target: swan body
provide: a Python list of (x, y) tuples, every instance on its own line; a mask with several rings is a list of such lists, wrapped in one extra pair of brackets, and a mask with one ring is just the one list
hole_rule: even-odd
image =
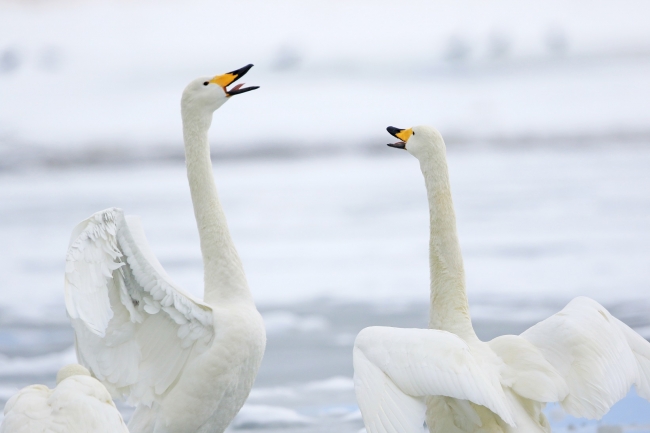
[(431, 284), (430, 329), (404, 329), (384, 327), (366, 328), (357, 336), (353, 351), (356, 395), (368, 433), (421, 433), (424, 420), (432, 433), (515, 433), (550, 432), (550, 426), (542, 410), (547, 402), (559, 402), (566, 412), (577, 417), (599, 419), (635, 385), (639, 395), (650, 400), (650, 344), (595, 301), (584, 297), (574, 299), (561, 311), (517, 336), (507, 334), (486, 342), (479, 341), (472, 327), (466, 293), (462, 257), (458, 241), (443, 138), (434, 128), (418, 126), (407, 130), (389, 127), (388, 131), (402, 141), (388, 146), (405, 149), (418, 158), (425, 179), (430, 209), (430, 258)]
[(87, 369), (77, 363), (62, 368), (57, 375), (57, 385), (55, 389), (50, 389), (44, 385), (32, 385), (22, 389), (6, 403), (4, 411), (5, 416), (0, 429), (0, 433), (128, 433), (128, 429), (114, 404), (108, 391), (99, 381), (92, 377)]
[(242, 406), (251, 389), (262, 359), (266, 342), (264, 326), (250, 293), (242, 265), (230, 235), (214, 182), (207, 134), (214, 113), (230, 96), (257, 88), (226, 87), (250, 70), (250, 66), (213, 78), (200, 78), (188, 84), (181, 101), (188, 180), (198, 228), (204, 265), (204, 300), (197, 299), (180, 288), (167, 274), (151, 250), (138, 217), (125, 215), (121, 209), (113, 208), (96, 213), (74, 228), (66, 259), (65, 288), (66, 308), (75, 330), (77, 358), (104, 384), (115, 398), (121, 398), (137, 407), (129, 423), (130, 433), (223, 432)]

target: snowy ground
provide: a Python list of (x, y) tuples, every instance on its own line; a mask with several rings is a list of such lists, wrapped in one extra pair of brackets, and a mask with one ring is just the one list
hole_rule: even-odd
[[(466, 263), (469, 295), (477, 301), (498, 304), (501, 298), (532, 305), (519, 313), (544, 317), (558, 305), (545, 305), (548, 298), (564, 302), (584, 293), (610, 305), (624, 301), (639, 306), (650, 285), (650, 195), (650, 151), (647, 146), (613, 146), (580, 148), (539, 148), (520, 150), (469, 147), (452, 149), (449, 158), (460, 236)], [(426, 301), (428, 226), (427, 202), (417, 161), (406, 153), (376, 143), (381, 155), (263, 161), (217, 161), (215, 173), (233, 234), (244, 261), (254, 295), (262, 305), (293, 303), (321, 298), (381, 302)], [(184, 167), (181, 163), (152, 166), (108, 166), (89, 169), (0, 172), (1, 244), (13, 246), (3, 250), (0, 265), (4, 295), (0, 303), (5, 317), (65, 320), (43, 312), (60, 307), (61, 264), (72, 226), (94, 212), (114, 205), (141, 216), (151, 244), (169, 273), (196, 295), (201, 295), (201, 260)], [(483, 317), (496, 313), (480, 307), (474, 314)]]
[[(351, 345), (355, 334), (365, 326), (380, 324), (409, 327), (426, 327), (427, 301), (427, 204), (422, 180), (414, 157), (378, 143), (376, 155), (338, 156), (326, 158), (216, 161), (215, 173), (234, 238), (242, 255), (253, 291), (269, 329), (269, 348), (252, 398), (234, 426), (240, 429), (279, 428), (299, 432), (315, 432), (333, 429), (353, 432), (361, 428), (351, 386)], [(468, 286), (475, 326), (484, 340), (503, 333), (516, 333), (558, 310), (575, 295), (592, 296), (645, 336), (650, 336), (650, 306), (648, 302), (650, 246), (650, 149), (645, 145), (610, 145), (598, 146), (512, 148), (461, 146), (450, 148), (449, 159), (461, 241), (466, 262)], [(71, 332), (65, 319), (61, 291), (63, 259), (71, 227), (94, 211), (115, 205), (141, 217), (152, 247), (171, 276), (195, 295), (201, 295), (201, 263), (183, 164), (172, 163), (67, 169), (28, 169), (0, 172), (0, 242), (5, 245), (0, 256), (0, 293), (0, 351), (10, 357), (0, 360), (0, 383), (3, 399), (25, 384), (53, 381), (55, 370), (66, 360), (73, 360)], [(603, 422), (649, 424), (650, 404), (631, 395)], [(569, 420), (550, 410), (557, 426), (580, 426), (583, 421)], [(596, 431), (592, 422), (584, 432)]]

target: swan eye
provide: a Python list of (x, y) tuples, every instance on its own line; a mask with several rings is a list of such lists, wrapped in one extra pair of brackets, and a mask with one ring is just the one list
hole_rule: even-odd
[(413, 132), (412, 135), (415, 135), (415, 132)]
[(204, 86), (208, 86), (209, 82), (207, 81), (203, 83)]

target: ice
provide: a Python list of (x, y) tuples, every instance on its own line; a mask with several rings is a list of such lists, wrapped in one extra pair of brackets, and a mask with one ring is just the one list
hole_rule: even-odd
[(335, 376), (324, 380), (312, 381), (300, 384), (295, 384), (291, 386), (273, 387), (263, 388), (265, 387), (259, 387), (252, 390), (250, 397), (253, 401), (264, 399), (282, 398), (289, 399), (296, 399), (304, 397), (307, 394), (334, 392), (351, 391), (355, 388), (352, 378), (343, 376)]
[(0, 387), (0, 400), (5, 401), (9, 400), (14, 394), (16, 394), (19, 389), (18, 387), (6, 386), (2, 386), (4, 387)]
[[(487, 305), (519, 305), (514, 320), (526, 313), (538, 320), (559, 309), (574, 296), (590, 296), (608, 307), (621, 303), (644, 305), (638, 314), (642, 318), (650, 273), (650, 203), (646, 192), (650, 187), (650, 150), (639, 145), (596, 148), (537, 148), (526, 151), (495, 148), (478, 149), (450, 148), (449, 159), (460, 239), (465, 261), (470, 303), (479, 316)], [(214, 169), (222, 200), (257, 303), (267, 306), (310, 301), (322, 298), (394, 304), (428, 299), (428, 215), (426, 197), (417, 161), (406, 153), (384, 147), (382, 157), (359, 156), (269, 161), (217, 161)], [(75, 224), (97, 211), (115, 205), (129, 214), (140, 215), (151, 247), (173, 279), (196, 296), (202, 296), (202, 265), (184, 166), (172, 165), (0, 173), (0, 239), (6, 247), (0, 252), (3, 296), (0, 301), (5, 321), (66, 322), (60, 285), (68, 236)], [(274, 316), (275, 325), (319, 328), (325, 323), (297, 321), (294, 316)]]
[(352, 379), (347, 377), (343, 377), (337, 376), (323, 381), (319, 381), (308, 383), (304, 385), (304, 389), (310, 391), (333, 391), (350, 390), (354, 389), (354, 383)]
[(289, 387), (271, 387), (265, 388), (261, 387), (257, 387), (252, 389), (248, 399), (251, 401), (262, 400), (278, 398), (288, 399), (292, 399), (297, 398), (299, 394), (296, 389)]
[(289, 427), (302, 426), (308, 424), (312, 424), (313, 420), (308, 417), (299, 414), (295, 411), (284, 407), (278, 406), (245, 404), (231, 424), (230, 428), (236, 429), (253, 428)]
[(345, 416), (345, 420), (353, 421), (354, 420), (362, 420), (362, 416), (360, 410), (357, 410), (349, 413)]
[(33, 357), (8, 357), (0, 354), (0, 376), (7, 377), (23, 375), (39, 375), (43, 376), (52, 375), (56, 375), (59, 369), (68, 364), (77, 363), (76, 353), (74, 347), (71, 347), (63, 352), (48, 354), (48, 355)]
[[(377, 154), (270, 160), (215, 160), (215, 175), (233, 237), (241, 255), (253, 293), (270, 326), (268, 350), (250, 404), (284, 408), (316, 422), (303, 428), (311, 433), (325, 425), (346, 432), (358, 431), (362, 421), (332, 416), (355, 404), (351, 380), (351, 345), (357, 332), (365, 325), (425, 327), (428, 296), (428, 214), (423, 182), (415, 158), (379, 143)], [(449, 161), (471, 306), (478, 332), (486, 339), (505, 333), (517, 333), (562, 308), (575, 295), (593, 296), (619, 318), (642, 330), (649, 326), (647, 294), (650, 252), (650, 204), (647, 193), (650, 188), (650, 148), (628, 144), (578, 147), (536, 146), (518, 150), (499, 147), (449, 146)], [(179, 162), (159, 165), (135, 165), (0, 172), (0, 263), (0, 320), (0, 343), (25, 350), (40, 346), (44, 338), (16, 337), (15, 329), (46, 329), (67, 327), (62, 294), (63, 262), (70, 232), (75, 224), (100, 209), (118, 205), (128, 213), (140, 215), (151, 247), (173, 279), (196, 296), (202, 296), (202, 264), (184, 167)], [(8, 357), (3, 364), (17, 389), (34, 382), (53, 381), (56, 370), (67, 361), (46, 357), (27, 362)], [(303, 384), (339, 375), (346, 375), (342, 382), (328, 381), (309, 392)], [(635, 407), (636, 401), (626, 399), (620, 405)], [(15, 368), (22, 368), (27, 376), (18, 376)]]
[(307, 316), (303, 317), (289, 311), (275, 310), (264, 312), (263, 317), (267, 335), (274, 334), (280, 334), (295, 331), (305, 333), (311, 332), (326, 331), (329, 327), (329, 323), (323, 317), (315, 316)]

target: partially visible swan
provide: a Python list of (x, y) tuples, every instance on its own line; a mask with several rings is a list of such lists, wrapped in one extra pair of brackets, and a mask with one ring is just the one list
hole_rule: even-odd
[(44, 385), (33, 385), (23, 388), (6, 403), (4, 411), (5, 416), (0, 427), (0, 433), (128, 433), (128, 429), (114, 404), (108, 391), (100, 382), (92, 377), (87, 369), (75, 363), (64, 367), (57, 373), (57, 388), (51, 389)]
[(457, 236), (455, 216), (450, 189), (444, 142), (438, 131), (425, 125), (403, 130), (389, 126), (388, 131), (401, 141), (388, 146), (405, 149), (419, 160), (426, 186), (430, 210), (430, 262), (431, 282), (430, 329), (404, 329), (384, 327), (365, 328), (357, 337), (353, 350), (356, 395), (368, 433), (421, 433), (425, 419), (430, 432), (445, 433), (550, 432), (549, 424), (542, 411), (546, 402), (559, 402), (566, 412), (577, 417), (600, 418), (635, 385), (640, 396), (650, 400), (650, 344), (592, 299), (576, 298), (558, 313), (532, 327), (519, 336), (509, 335), (498, 337), (487, 343), (479, 341), (472, 327), (467, 300), (462, 256)]
[(196, 79), (187, 86), (182, 95), (181, 106), (188, 178), (204, 264), (204, 300), (199, 300), (184, 291), (172, 281), (150, 249), (138, 217), (124, 215), (122, 210), (114, 208), (96, 213), (74, 229), (66, 258), (65, 291), (66, 307), (75, 332), (78, 359), (107, 387), (113, 396), (137, 406), (129, 425), (130, 433), (223, 432), (242, 406), (250, 391), (262, 360), (266, 342), (265, 330), (249, 289), (241, 262), (230, 235), (214, 182), (208, 137), (213, 112), (231, 97), (257, 88), (238, 85), (229, 90), (227, 86), (243, 76), (253, 65), (223, 75)]

